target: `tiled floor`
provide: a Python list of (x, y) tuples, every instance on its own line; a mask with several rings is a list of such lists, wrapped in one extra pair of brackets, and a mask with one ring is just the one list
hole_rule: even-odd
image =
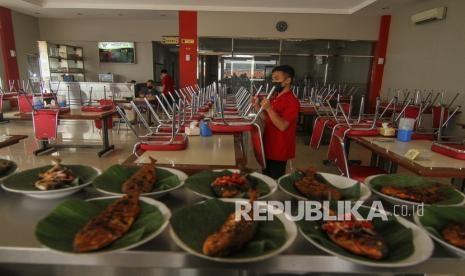
[[(115, 146), (116, 150), (105, 157), (99, 158), (97, 156), (98, 149), (63, 149), (50, 155), (38, 156), (33, 155), (33, 151), (37, 148), (37, 144), (33, 137), (32, 121), (15, 121), (0, 125), (0, 135), (5, 134), (22, 134), (30, 136), (18, 144), (7, 147), (0, 150), (0, 158), (5, 158), (13, 160), (18, 163), (20, 170), (46, 165), (50, 163), (51, 156), (58, 156), (63, 159), (66, 163), (79, 163), (94, 166), (103, 170), (115, 163), (121, 163), (131, 154), (133, 146), (136, 140), (132, 132), (125, 130), (121, 130), (119, 135), (116, 130), (111, 131), (110, 138), (112, 142)], [(335, 168), (324, 166), (321, 161), (326, 158), (327, 147), (325, 146), (316, 151), (311, 149), (304, 144), (304, 136), (296, 136), (297, 142), (296, 158), (288, 166), (288, 170), (293, 170), (297, 168), (304, 168), (311, 166), (323, 171), (332, 172), (336, 172)], [(99, 132), (91, 123), (80, 121), (62, 121), (59, 127), (59, 137), (67, 142), (83, 142), (90, 143), (99, 143), (101, 138)], [(351, 149), (351, 157), (367, 161), (369, 157), (369, 152), (355, 144)], [(259, 167), (252, 153), (250, 145), (246, 145), (247, 153), (248, 167), (258, 170)]]

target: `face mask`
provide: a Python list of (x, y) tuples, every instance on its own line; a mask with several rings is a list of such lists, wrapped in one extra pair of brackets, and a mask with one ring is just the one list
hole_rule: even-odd
[(152, 89), (154, 87), (152, 86), (147, 86), (148, 89)]
[(283, 91), (284, 89), (284, 88), (280, 82), (272, 82), (273, 85), (275, 89), (274, 91), (278, 92), (278, 93)]

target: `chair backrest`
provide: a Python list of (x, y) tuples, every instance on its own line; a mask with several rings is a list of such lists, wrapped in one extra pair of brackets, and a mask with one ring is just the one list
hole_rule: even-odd
[[(441, 106), (433, 106), (432, 109), (432, 126), (434, 129), (438, 129), (440, 127), (441, 121)], [(444, 108), (443, 115), (443, 121), (444, 121), (448, 118), (449, 114), (449, 110), (446, 108)]]
[(344, 175), (348, 177), (350, 177), (348, 167), (344, 141), (339, 132), (336, 131), (331, 138), (330, 143), (328, 150), (328, 160), (336, 165), (340, 172)]
[(421, 107), (416, 105), (410, 105), (406, 107), (403, 116), (405, 118), (409, 118), (417, 120), (419, 116), (421, 111)]
[(111, 99), (101, 99), (99, 100), (98, 101), (99, 105), (103, 105), (102, 106), (106, 105), (110, 105), (114, 107), (115, 107), (115, 102)]
[(37, 140), (54, 140), (57, 138), (58, 118), (59, 110), (35, 110), (33, 113), (33, 119), (34, 135)]
[(33, 96), (32, 95), (18, 94), (18, 104), (19, 112), (22, 113), (28, 113), (32, 112), (33, 108), (32, 107)]
[(257, 124), (252, 124), (253, 126), (251, 130), (251, 137), (254, 154), (256, 158), (257, 161), (264, 170), (266, 167), (266, 162), (264, 148), (262, 136), (262, 132), (260, 126)]

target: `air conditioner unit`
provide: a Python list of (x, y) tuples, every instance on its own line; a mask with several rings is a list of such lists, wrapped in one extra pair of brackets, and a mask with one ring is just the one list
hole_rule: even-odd
[(447, 11), (447, 7), (438, 7), (440, 8), (436, 8), (421, 12), (416, 14), (411, 17), (412, 22), (416, 24), (422, 24), (428, 22), (445, 19)]

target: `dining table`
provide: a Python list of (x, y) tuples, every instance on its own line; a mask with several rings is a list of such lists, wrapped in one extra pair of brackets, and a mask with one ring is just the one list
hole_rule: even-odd
[(0, 135), (0, 148), (2, 148), (7, 147), (11, 145), (16, 144), (21, 140), (25, 139), (29, 136), (25, 135)]

